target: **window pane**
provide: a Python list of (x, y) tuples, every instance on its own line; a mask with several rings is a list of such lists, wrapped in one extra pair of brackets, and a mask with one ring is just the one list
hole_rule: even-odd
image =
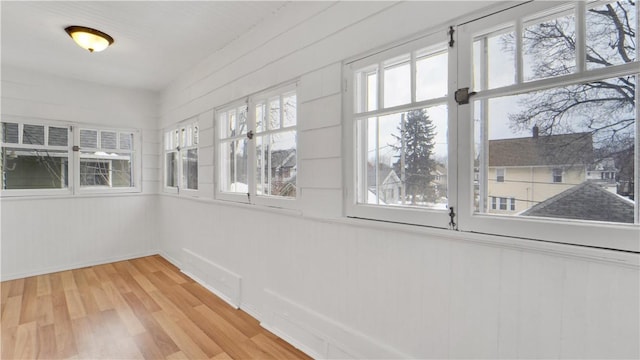
[(479, 37), (474, 41), (473, 52), (474, 89), (479, 90), (483, 90), (496, 88), (515, 84), (516, 78), (515, 55), (515, 34), (512, 28)]
[(81, 152), (80, 165), (80, 186), (85, 187), (133, 187), (132, 164), (132, 154), (117, 154), (113, 153), (109, 154), (102, 152)]
[(182, 181), (183, 185), (188, 189), (198, 189), (198, 149), (190, 149), (186, 151), (182, 151), (182, 163), (183, 177)]
[(256, 194), (261, 195), (280, 196), (294, 198), (296, 197), (296, 177), (297, 165), (296, 142), (296, 131), (287, 131), (258, 137), (256, 140), (256, 151), (257, 171), (256, 176), (257, 185)]
[(556, 16), (550, 19), (532, 21), (525, 25), (523, 32), (523, 72), (525, 80), (531, 80), (547, 78), (569, 74), (575, 71), (576, 63), (576, 58), (575, 45), (576, 41), (575, 28), (575, 18), (573, 14)]
[(223, 192), (229, 192), (248, 193), (248, 175), (247, 177), (248, 166), (247, 139), (242, 140), (223, 142), (220, 145), (220, 184), (219, 189)]
[(2, 147), (2, 151), (3, 189), (56, 189), (68, 187), (68, 151), (62, 151), (6, 148)]
[(270, 129), (280, 129), (280, 101), (279, 97), (275, 97), (269, 101), (269, 109), (268, 118), (269, 116), (268, 127)]
[[(634, 163), (637, 119), (634, 97), (636, 76), (625, 76), (512, 96), (475, 101), (476, 153), (480, 183), (476, 191), (476, 212), (486, 212), (489, 197), (513, 197), (515, 204), (512, 215), (634, 223), (634, 199), (633, 188), (635, 172)], [(500, 183), (492, 175), (501, 167), (508, 167), (508, 176)], [(488, 118), (484, 120), (478, 108), (487, 107)], [(611, 173), (615, 181), (602, 178), (602, 172)]]
[[(447, 203), (447, 107), (442, 105), (434, 107), (409, 111), (360, 121), (359, 141), (367, 141), (366, 178), (359, 179), (359, 200), (368, 204), (403, 206), (417, 206), (438, 209), (446, 209)], [(360, 164), (364, 165), (365, 159), (359, 159)]]
[(377, 110), (378, 106), (377, 102), (378, 98), (377, 93), (378, 95), (378, 76), (377, 72), (367, 73), (366, 78), (366, 111), (370, 111)]
[(417, 59), (416, 64), (416, 100), (419, 101), (443, 97), (447, 95), (448, 75), (448, 52), (444, 52), (439, 54), (429, 56)]
[(98, 138), (97, 140), (98, 132), (95, 130), (91, 130), (81, 129), (80, 132), (80, 147), (83, 148), (98, 148)]
[(607, 3), (596, 3), (596, 6), (587, 9), (586, 16), (586, 33), (587, 69), (593, 69), (636, 61), (636, 44), (633, 34), (637, 33), (637, 17), (636, 3), (628, 1), (618, 1)]
[(384, 68), (384, 107), (387, 108), (399, 105), (408, 104), (411, 100), (411, 72), (410, 74), (411, 67), (409, 62), (405, 62), (400, 64), (396, 64)]
[(117, 134), (116, 132), (106, 131), (101, 131), (101, 148), (106, 149), (116, 149), (117, 147)]
[(31, 125), (25, 124), (23, 128), (23, 144), (44, 145), (44, 141), (45, 127), (40, 125)]
[(68, 129), (59, 127), (51, 127), (51, 125), (48, 129), (48, 144), (51, 146), (68, 146)]
[(295, 92), (294, 94), (283, 97), (283, 104), (284, 108), (283, 119), (283, 127), (295, 126), (297, 122), (297, 100)]
[[(120, 133), (120, 149), (123, 150), (132, 150), (133, 148), (133, 134), (129, 133)], [(169, 135), (168, 139), (170, 140), (171, 137)], [(171, 147), (168, 148), (171, 149)]]
[(265, 110), (266, 105), (263, 103), (261, 103), (256, 105), (255, 110), (256, 131), (257, 132), (261, 132), (265, 130), (266, 130), (263, 126), (264, 122)]
[(166, 187), (178, 187), (178, 175), (177, 152), (171, 152), (165, 154), (166, 182)]
[(16, 145), (19, 141), (19, 125), (16, 123), (2, 123), (2, 141), (6, 143), (16, 143)]

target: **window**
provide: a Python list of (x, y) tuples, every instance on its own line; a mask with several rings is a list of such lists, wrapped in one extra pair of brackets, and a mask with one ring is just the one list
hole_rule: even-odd
[(140, 165), (136, 150), (138, 142), (138, 132), (133, 130), (118, 130), (54, 124), (40, 124), (29, 122), (15, 122), (7, 121), (2, 123), (2, 189), (4, 195), (40, 195), (94, 192), (125, 192), (140, 191), (138, 176)]
[(552, 170), (553, 183), (560, 183), (564, 182), (562, 180), (563, 170), (558, 168)]
[[(460, 229), (596, 246), (639, 250), (638, 241), (638, 208), (637, 201), (603, 182), (593, 181), (587, 172), (598, 164), (611, 163), (613, 168), (626, 168), (626, 180), (637, 183), (637, 163), (638, 115), (636, 86), (640, 67), (637, 58), (638, 5), (625, 1), (595, 1), (559, 4), (532, 2), (459, 27), (458, 59), (471, 59), (469, 66), (462, 65), (458, 74), (459, 87), (468, 86), (476, 92), (469, 106), (458, 106), (458, 117), (472, 119), (474, 140), (471, 157), (462, 159), (461, 169), (470, 169), (477, 163), (478, 184), (459, 182), (458, 190), (472, 188), (474, 212), (469, 216), (461, 211)], [(493, 200), (490, 196), (512, 198), (507, 216), (492, 218)], [(509, 179), (499, 184), (501, 174), (497, 171), (495, 183), (491, 178), (493, 169), (509, 167)], [(614, 238), (603, 229), (618, 231)]]
[(165, 191), (198, 190), (198, 156), (199, 128), (197, 122), (191, 122), (165, 132), (164, 141), (165, 187)]
[[(455, 27), (454, 47), (442, 46), (444, 30), (347, 63), (344, 72), (349, 100), (345, 102), (345, 136), (353, 145), (347, 160), (349, 197), (346, 211), (349, 216), (447, 228), (450, 219), (444, 209), (456, 208), (458, 230), (636, 251), (640, 251), (639, 209), (633, 193), (638, 191), (638, 96), (636, 85), (640, 74), (637, 47), (638, 11), (636, 3), (624, 1), (563, 2), (531, 2)], [(597, 164), (608, 164), (615, 173), (617, 188), (586, 174), (588, 169), (595, 170)], [(446, 194), (435, 194), (433, 167), (442, 167), (447, 180)], [(469, 90), (473, 95), (469, 103), (456, 103), (447, 84)], [(395, 182), (400, 185), (400, 197), (386, 200), (385, 187)], [(455, 66), (449, 66), (447, 59), (456, 59)]]
[(286, 86), (276, 90), (253, 95), (247, 101), (226, 106), (216, 112), (217, 125), (219, 134), (218, 141), (219, 165), (217, 194), (218, 198), (236, 201), (267, 204), (286, 207), (293, 206), (289, 201), (297, 198), (297, 98), (295, 86)]
[[(446, 44), (438, 36), (431, 36), (348, 65), (351, 74), (348, 87), (352, 87), (353, 100), (348, 111), (354, 115), (348, 129), (355, 141), (355, 157), (353, 167), (357, 169), (351, 181), (354, 187), (353, 203), (349, 203), (349, 212), (355, 216), (405, 222), (413, 216), (417, 222), (432, 224), (445, 218), (449, 203), (448, 184), (449, 177), (448, 122), (448, 70), (449, 58)], [(440, 220), (416, 214), (416, 209), (427, 211)], [(397, 196), (388, 196), (387, 190), (393, 188), (399, 189)]]
[(79, 132), (79, 185), (81, 190), (90, 190), (112, 188), (135, 188), (134, 168), (135, 170), (134, 132), (84, 128), (80, 127)]
[(68, 193), (70, 189), (69, 185), (70, 141), (71, 135), (69, 126), (50, 125), (30, 123), (8, 122), (2, 122), (2, 187), (3, 193), (8, 193), (4, 190), (16, 193), (24, 193), (28, 190), (34, 190), (38, 193)]

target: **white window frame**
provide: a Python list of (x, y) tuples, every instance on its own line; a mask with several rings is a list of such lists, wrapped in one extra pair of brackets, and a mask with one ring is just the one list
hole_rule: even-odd
[[(256, 106), (278, 96), (282, 104), (282, 98), (293, 93), (297, 96), (297, 81), (295, 81), (266, 90), (249, 96), (243, 100), (238, 100), (215, 109), (215, 127), (217, 134), (215, 142), (217, 157), (215, 195), (216, 199), (251, 204), (275, 207), (286, 209), (299, 209), (300, 189), (296, 182), (296, 197), (286, 197), (257, 194), (257, 165), (256, 147), (257, 137), (291, 131), (296, 131), (296, 169), (299, 170), (299, 162), (297, 136), (300, 120), (299, 101), (296, 99), (296, 125), (284, 127), (281, 119), (280, 129), (257, 131), (256, 120)], [(220, 186), (223, 182), (224, 171), (222, 167), (226, 162), (221, 158), (224, 154), (220, 149), (221, 144), (246, 139), (249, 132), (254, 137), (247, 142), (247, 165), (248, 193), (221, 191)], [(241, 134), (223, 138), (219, 116), (231, 110), (246, 107), (247, 115), (247, 130)], [(281, 110), (281, 118), (284, 111)]]
[[(345, 62), (343, 74), (346, 87), (346, 96), (343, 102), (344, 134), (344, 144), (347, 154), (345, 161), (345, 187), (347, 191), (345, 210), (347, 216), (352, 217), (447, 228), (450, 220), (447, 210), (412, 207), (400, 207), (358, 203), (358, 189), (366, 189), (365, 185), (357, 183), (359, 178), (366, 179), (366, 169), (357, 169), (358, 119), (379, 116), (411, 110), (446, 105), (448, 113), (448, 155), (447, 189), (451, 189), (457, 180), (457, 155), (455, 149), (456, 127), (452, 125), (452, 112), (455, 112), (455, 102), (451, 96), (455, 91), (455, 81), (449, 76), (447, 87), (447, 96), (420, 101), (416, 101), (416, 53), (430, 48), (437, 52), (446, 47), (448, 36), (445, 32), (439, 31), (428, 34), (366, 57), (362, 57)], [(410, 53), (411, 79), (411, 101), (407, 104), (384, 108), (384, 74), (382, 70), (389, 61)], [(359, 71), (366, 71), (367, 67), (371, 69), (370, 73), (377, 72), (377, 110), (369, 111), (358, 111), (358, 109), (367, 109), (366, 104), (357, 104), (358, 99), (367, 99), (369, 96), (360, 96), (355, 74)], [(447, 191), (448, 208), (457, 202), (455, 192)], [(455, 67), (456, 59), (449, 50), (447, 68)]]
[[(503, 167), (499, 168), (496, 168), (496, 179), (495, 177), (496, 182), (504, 183), (506, 179), (506, 168)], [(500, 176), (500, 171), (503, 174), (501, 175)], [(500, 177), (502, 177), (502, 180), (500, 180)]]
[[(200, 152), (199, 145), (199, 134), (200, 130), (199, 125), (198, 118), (194, 117), (180, 122), (174, 126), (164, 129), (163, 134), (162, 170), (163, 169), (162, 184), (163, 192), (173, 194), (182, 194), (186, 196), (197, 196), (199, 187), (200, 176), (199, 163)], [(194, 149), (198, 151), (198, 188), (194, 189), (189, 188), (184, 184), (183, 177), (184, 173), (183, 164), (183, 153)], [(176, 186), (168, 186), (167, 183), (168, 178), (166, 156), (171, 153), (176, 153)]]
[[(481, 213), (474, 213), (473, 186), (474, 148), (474, 132), (472, 126), (459, 126), (458, 131), (459, 170), (458, 197), (459, 230), (466, 231), (517, 237), (553, 242), (604, 248), (611, 248), (629, 251), (640, 252), (640, 227), (636, 224), (616, 224), (600, 222), (564, 219), (528, 218)], [(577, 69), (575, 73), (558, 77), (524, 81), (522, 71), (522, 62), (520, 51), (516, 50), (516, 84), (488, 90), (478, 90), (469, 104), (457, 106), (458, 124), (467, 124), (472, 123), (474, 101), (516, 94), (582, 82), (608, 78), (638, 72), (638, 62), (589, 70), (580, 61), (580, 51), (578, 52)], [(456, 75), (459, 89), (467, 87), (473, 90), (472, 65), (473, 58), (472, 53), (474, 37), (507, 24), (522, 24), (518, 19), (526, 18), (533, 14), (559, 7), (557, 2), (533, 2), (520, 5), (502, 12), (458, 26), (456, 30), (457, 57), (459, 61)], [(638, 180), (640, 140), (640, 106), (636, 105), (636, 178)], [(584, 23), (584, 3), (567, 3), (576, 5), (576, 23)], [(638, 205), (634, 219), (638, 220)], [(584, 41), (584, 36), (578, 37), (578, 41)], [(639, 90), (636, 84), (636, 99)], [(636, 192), (638, 191), (638, 182), (636, 181)]]
[[(67, 177), (68, 187), (59, 189), (0, 189), (0, 197), (39, 196), (62, 196), (96, 194), (134, 193), (141, 192), (142, 144), (140, 130), (127, 128), (113, 128), (90, 124), (76, 123), (8, 116), (2, 116), (2, 122), (19, 123), (19, 143), (22, 139), (23, 124), (45, 126), (45, 143), (48, 143), (48, 126), (68, 128), (68, 146), (43, 146), (39, 145), (2, 143), (5, 147), (30, 149), (34, 148), (64, 151), (68, 151), (68, 172)], [(114, 152), (132, 154), (132, 180), (133, 186), (129, 187), (80, 187), (80, 153), (84, 150), (80, 146), (80, 129), (88, 129), (98, 131), (112, 131), (117, 133), (116, 145), (117, 149), (113, 149)], [(120, 132), (133, 134), (133, 148), (129, 150), (119, 150)], [(78, 151), (73, 150), (76, 146)]]
[[(449, 87), (448, 91), (449, 133), (449, 205), (455, 207), (457, 230), (463, 231), (566, 244), (640, 252), (640, 233), (638, 203), (636, 199), (635, 224), (609, 223), (568, 219), (528, 218), (496, 213), (475, 213), (474, 186), (478, 186), (478, 178), (473, 166), (478, 167), (475, 161), (473, 118), (473, 102), (494, 97), (512, 95), (582, 82), (638, 73), (638, 62), (588, 70), (583, 61), (577, 60), (577, 72), (569, 75), (533, 80), (524, 80), (521, 55), (516, 55), (517, 81), (514, 85), (477, 91), (469, 104), (458, 105), (453, 99), (455, 90), (459, 88), (468, 88), (473, 92), (473, 42), (475, 36), (488, 33), (503, 28), (504, 24), (523, 24), (520, 20), (559, 6), (575, 5), (577, 23), (584, 23), (584, 3), (531, 2), (516, 5), (504, 5), (504, 11), (455, 26), (454, 47), (449, 52)], [(357, 157), (356, 118), (366, 117), (367, 113), (355, 114), (356, 89), (354, 81), (354, 73), (370, 64), (374, 65), (398, 55), (421, 48), (418, 40), (411, 39), (390, 46), (388, 50), (380, 50), (344, 62), (345, 99), (343, 103), (343, 121), (344, 146), (346, 153), (344, 168), (346, 193), (345, 212), (347, 216), (420, 225), (443, 227), (449, 220), (448, 214), (433, 212), (427, 209), (379, 208), (356, 203), (357, 175)], [(639, 191), (640, 151), (640, 104), (636, 104), (636, 123), (635, 194)], [(489, 179), (486, 174), (488, 167), (481, 164), (480, 185)], [(636, 76), (636, 99), (640, 97), (639, 80), (640, 76)], [(578, 58), (584, 54), (584, 45), (579, 47)], [(640, 49), (636, 48), (636, 59), (640, 59)], [(397, 112), (399, 107), (393, 107), (387, 113)], [(437, 34), (445, 34), (445, 29), (439, 28)], [(640, 19), (640, 8), (637, 4), (637, 15)], [(497, 209), (499, 207), (497, 198), (493, 198)], [(378, 76), (379, 87), (382, 76)], [(579, 24), (577, 32), (582, 31)], [(486, 188), (483, 197), (487, 197)], [(578, 41), (585, 41), (583, 36)], [(638, 37), (635, 44), (640, 44)]]
[[(74, 163), (74, 155), (72, 150), (74, 141), (73, 139), (72, 124), (63, 122), (59, 122), (36, 119), (22, 118), (7, 116), (2, 116), (2, 122), (18, 124), (18, 143), (4, 143), (0, 135), (0, 147), (46, 150), (59, 151), (66, 151), (68, 168), (67, 179), (68, 186), (66, 188), (52, 189), (5, 189), (0, 183), (0, 197), (40, 196), (65, 195), (70, 195), (73, 193)], [(45, 145), (23, 144), (23, 129), (24, 125), (29, 125), (44, 126), (44, 139)], [(48, 126), (64, 128), (68, 128), (67, 136), (68, 146), (48, 146)], [(0, 162), (0, 167), (4, 166)]]
[[(142, 165), (141, 161), (142, 157), (141, 150), (141, 138), (140, 131), (136, 129), (118, 128), (107, 127), (85, 124), (81, 124), (73, 127), (73, 143), (77, 145), (79, 151), (73, 151), (75, 155), (73, 161), (75, 169), (73, 179), (74, 192), (78, 194), (97, 194), (120, 193), (134, 193), (141, 192), (141, 173)], [(98, 144), (100, 144), (101, 132), (116, 132), (116, 149), (112, 149), (106, 150), (116, 153), (129, 155), (131, 158), (132, 186), (128, 187), (94, 186), (81, 186), (80, 181), (80, 165), (82, 158), (81, 153), (85, 150), (105, 150), (101, 148), (83, 149), (80, 145), (80, 136), (81, 130), (90, 130), (98, 132)], [(133, 135), (133, 145), (132, 149), (120, 149), (120, 133), (129, 133)], [(108, 161), (108, 159), (100, 158), (95, 161)], [(112, 180), (110, 170), (110, 184)]]

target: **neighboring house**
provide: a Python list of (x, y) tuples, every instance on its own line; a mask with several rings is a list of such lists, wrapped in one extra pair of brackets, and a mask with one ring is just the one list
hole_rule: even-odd
[(447, 168), (442, 165), (438, 163), (435, 168), (431, 173), (432, 177), (432, 184), (435, 190), (436, 196), (438, 198), (446, 197), (447, 195), (448, 173)]
[(542, 202), (535, 205), (521, 214), (524, 216), (532, 216), (599, 221), (627, 223), (634, 223), (634, 207), (633, 202), (623, 197), (609, 191), (597, 183), (590, 181), (586, 181), (580, 184), (562, 192)]
[(587, 170), (586, 179), (590, 181), (594, 182), (604, 187), (609, 191), (615, 193), (617, 192), (617, 178), (618, 170), (615, 166), (615, 161), (611, 158), (605, 158), (588, 167)]
[(368, 164), (367, 175), (367, 186), (370, 194), (369, 197), (373, 194), (375, 200), (374, 203), (394, 204), (398, 204), (401, 198), (402, 184), (400, 177), (397, 174), (390, 166), (382, 164), (378, 164), (377, 170), (373, 164)]
[(587, 168), (593, 161), (593, 152), (592, 137), (590, 133), (580, 133), (545, 136), (538, 136), (538, 128), (534, 127), (532, 137), (524, 138), (489, 140), (488, 179), (487, 185), (488, 201), (487, 208), (490, 213), (519, 213), (583, 182), (586, 178)]
[(288, 149), (284, 150), (275, 150), (270, 153), (271, 158), (270, 169), (271, 173), (272, 181), (281, 181), (283, 182), (295, 176), (296, 172), (296, 149)]

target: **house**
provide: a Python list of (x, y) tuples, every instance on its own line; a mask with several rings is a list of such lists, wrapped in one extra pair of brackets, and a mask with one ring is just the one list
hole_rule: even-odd
[(593, 162), (593, 149), (591, 133), (579, 133), (539, 136), (537, 127), (534, 127), (532, 137), (494, 140), (489, 140), (488, 153), (488, 212), (513, 214), (521, 212), (558, 194), (584, 181), (587, 175), (587, 169)]
[[(610, 220), (626, 221), (629, 205), (585, 181), (593, 161), (591, 139), (584, 133), (482, 141), (491, 156), (474, 164), (474, 127), (478, 101), (513, 103), (512, 96), (589, 84), (637, 79), (638, 56), (594, 68), (576, 53), (559, 60), (572, 74), (541, 79), (528, 77), (535, 55), (514, 52), (530, 45), (515, 36), (559, 19), (583, 56), (601, 47), (614, 57), (609, 42), (631, 46), (637, 43), (616, 38), (618, 31), (595, 37), (592, 23), (616, 25), (597, 18), (609, 7), (637, 15), (637, 2), (493, 1), (2, 1), (0, 123), (14, 133), (0, 140), (2, 176), (20, 175), (0, 189), (1, 358), (302, 359), (640, 359), (640, 227), (636, 200), (634, 223), (547, 217), (556, 206), (576, 203), (574, 187), (581, 186), (592, 197), (581, 200), (596, 210), (605, 200), (624, 208), (625, 214)], [(401, 204), (400, 175), (389, 166), (368, 165), (390, 153), (407, 112), (426, 108), (437, 135), (433, 147), (443, 165), (429, 174), (434, 186), (447, 186), (447, 208)], [(79, 24), (111, 35), (101, 41), (105, 49), (79, 48), (65, 29)], [(478, 193), (496, 198), (496, 213), (477, 212), (474, 204), (474, 167), (479, 168)], [(279, 195), (264, 195), (263, 177), (286, 182)], [(270, 166), (258, 151), (263, 144), (280, 144)], [(117, 160), (129, 174), (106, 187)], [(50, 169), (34, 155), (44, 152), (57, 156)], [(530, 210), (534, 216), (501, 216), (498, 211), (518, 213)], [(619, 17), (637, 29), (640, 16)], [(59, 171), (65, 178), (45, 187)], [(554, 41), (551, 45), (569, 53), (572, 49)], [(83, 130), (91, 134), (90, 144), (81, 141)], [(44, 134), (34, 143), (23, 135)], [(478, 92), (466, 105), (468, 91)], [(511, 48), (501, 41), (517, 39)]]
[(373, 203), (378, 204), (398, 204), (401, 202), (402, 188), (402, 183), (400, 178), (391, 166), (379, 163), (377, 167), (370, 163), (367, 165), (367, 180), (368, 192), (374, 196), (369, 196)]

